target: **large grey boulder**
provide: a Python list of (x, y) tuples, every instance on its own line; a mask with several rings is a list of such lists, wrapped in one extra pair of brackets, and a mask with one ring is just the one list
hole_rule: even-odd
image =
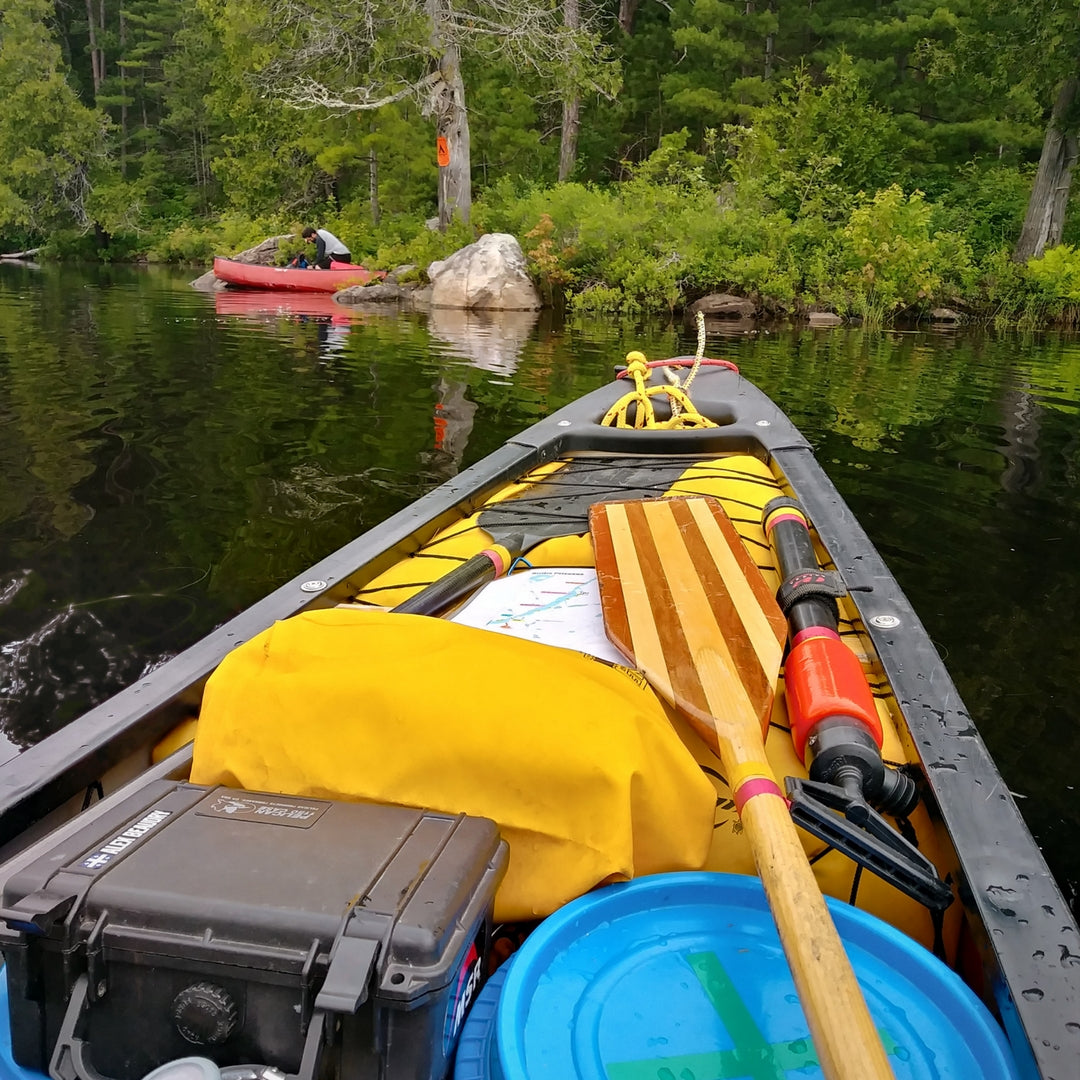
[[(230, 257), (233, 261), (252, 265), (271, 266), (277, 264), (280, 242), (291, 239), (293, 234), (281, 234), (266, 239), (257, 245)], [(219, 291), (229, 287), (228, 283), (222, 281), (216, 277), (212, 269), (189, 283), (192, 288), (202, 291)]]
[(445, 259), (431, 263), (427, 271), (431, 284), (431, 306), (437, 308), (504, 310), (539, 310), (542, 306), (539, 295), (527, 271), (525, 257), (518, 242), (512, 235), (493, 233), (484, 236)]

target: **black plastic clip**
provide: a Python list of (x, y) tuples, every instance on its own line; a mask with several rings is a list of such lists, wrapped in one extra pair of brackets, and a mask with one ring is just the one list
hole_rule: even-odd
[(847, 589), (841, 576), (836, 571), (827, 571), (816, 568), (807, 568), (796, 571), (783, 582), (777, 591), (776, 600), (786, 617), (795, 603), (810, 598), (823, 599), (833, 601), (846, 595)]
[(913, 844), (902, 836), (876, 811), (864, 801), (836, 785), (788, 776), (785, 781), (792, 817), (796, 824), (931, 910), (942, 911), (952, 903), (952, 890), (938, 875), (935, 866)]
[(63, 920), (75, 902), (76, 895), (51, 893), (45, 888), (22, 898), (12, 908), (0, 908), (0, 919), (11, 929), (24, 934), (43, 935), (48, 934), (56, 923)]

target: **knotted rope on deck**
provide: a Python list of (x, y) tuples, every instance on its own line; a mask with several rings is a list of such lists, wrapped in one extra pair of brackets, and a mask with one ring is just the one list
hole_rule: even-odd
[[(605, 426), (630, 429), (678, 430), (717, 427), (716, 423), (701, 414), (690, 399), (688, 389), (704, 360), (705, 333), (703, 316), (697, 313), (698, 334), (698, 346), (690, 371), (681, 383), (675, 364), (650, 365), (643, 353), (634, 350), (627, 355), (627, 368), (623, 375), (634, 379), (634, 388), (617, 401), (605, 415), (601, 423)], [(670, 418), (657, 419), (652, 397), (665, 396), (670, 408)], [(647, 385), (654, 367), (661, 367), (669, 383), (652, 386)], [(731, 366), (725, 361), (720, 361), (726, 366)]]

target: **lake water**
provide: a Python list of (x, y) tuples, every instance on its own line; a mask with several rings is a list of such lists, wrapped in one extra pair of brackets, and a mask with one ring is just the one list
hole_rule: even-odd
[[(202, 294), (188, 288), (193, 270), (24, 268), (0, 262), (0, 760), (53, 731), (337, 547), (492, 450), (525, 426), (606, 380), (631, 347), (655, 358), (694, 351), (697, 336), (690, 325), (519, 317), (496, 325), (462, 313), (355, 315), (323, 299), (291, 300), (266, 294)], [(1080, 761), (1080, 561), (1080, 338), (1054, 333), (1023, 336), (978, 331), (876, 332), (807, 329), (710, 334), (708, 355), (729, 358), (789, 412), (897, 576), (929, 631), (1074, 909), (1080, 884), (1076, 778)]]

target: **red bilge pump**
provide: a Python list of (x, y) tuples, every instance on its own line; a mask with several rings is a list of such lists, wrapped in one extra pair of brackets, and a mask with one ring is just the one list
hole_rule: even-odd
[[(785, 665), (785, 683), (788, 711), (795, 749), (809, 772), (808, 780), (788, 776), (785, 784), (795, 822), (935, 911), (942, 911), (951, 901), (951, 890), (940, 880), (933, 865), (915, 848), (905, 821), (920, 799), (915, 782), (907, 773), (886, 766), (881, 756), (882, 730), (873, 696), (858, 659), (840, 638), (836, 599), (847, 593), (839, 574), (820, 568), (804, 511), (796, 500), (780, 496), (763, 508), (763, 526), (775, 553), (782, 582), (776, 596), (789, 624), (789, 649)], [(897, 817), (900, 831), (883, 818), (882, 813)]]

